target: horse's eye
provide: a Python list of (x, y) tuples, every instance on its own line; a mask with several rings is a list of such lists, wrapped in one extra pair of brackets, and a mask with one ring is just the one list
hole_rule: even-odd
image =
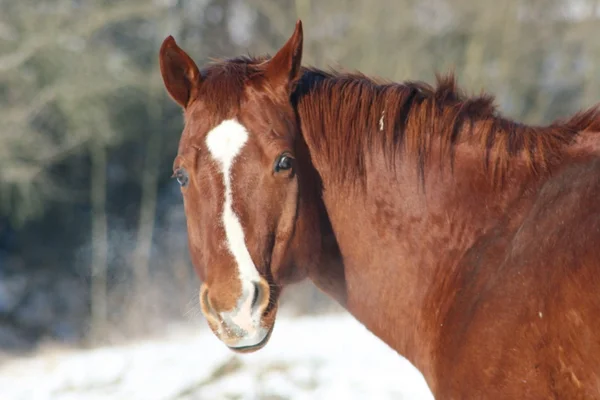
[(183, 187), (187, 186), (189, 179), (187, 172), (184, 168), (179, 168), (175, 173), (175, 177), (180, 185), (182, 187)]
[(290, 155), (286, 154), (282, 154), (277, 160), (274, 167), (275, 172), (278, 172), (282, 171), (289, 170), (292, 168), (293, 164), (293, 159)]

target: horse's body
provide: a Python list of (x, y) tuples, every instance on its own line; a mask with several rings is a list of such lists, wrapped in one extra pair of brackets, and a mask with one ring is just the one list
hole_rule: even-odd
[[(175, 170), (186, 177), (184, 193), (192, 259), (203, 281), (201, 304), (211, 327), (224, 342), (237, 351), (255, 351), (268, 341), (274, 322), (281, 287), (306, 276), (345, 307), (370, 330), (420, 369), (435, 396), (441, 399), (479, 399), (600, 398), (600, 110), (593, 109), (547, 127), (524, 126), (497, 115), (489, 98), (466, 98), (458, 93), (451, 78), (441, 79), (436, 89), (422, 84), (382, 84), (364, 77), (300, 68), (302, 34), (299, 24), (293, 36), (271, 60), (238, 58), (210, 65), (201, 73), (171, 38), (161, 48), (161, 65), (168, 91), (186, 111), (186, 125)], [(273, 175), (261, 172), (284, 147), (294, 154), (294, 173), (280, 174), (291, 169), (279, 155)], [(221, 239), (228, 243), (229, 253), (217, 243)]]

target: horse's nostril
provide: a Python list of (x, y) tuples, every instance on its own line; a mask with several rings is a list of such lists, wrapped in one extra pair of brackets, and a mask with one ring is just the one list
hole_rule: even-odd
[(254, 310), (256, 306), (259, 302), (260, 292), (260, 288), (258, 283), (256, 282), (253, 283), (254, 288), (252, 301), (251, 306), (252, 309)]
[(265, 279), (261, 279), (258, 281), (253, 283), (254, 288), (251, 306), (252, 313), (260, 313), (262, 314), (268, 311), (270, 300), (271, 295), (269, 283)]
[(202, 293), (203, 301), (204, 305), (210, 314), (216, 317), (217, 315), (216, 311), (215, 310), (210, 301), (210, 299), (208, 295), (208, 290), (204, 290)]

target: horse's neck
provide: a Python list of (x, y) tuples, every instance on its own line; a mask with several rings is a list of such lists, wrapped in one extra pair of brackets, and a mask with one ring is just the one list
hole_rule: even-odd
[[(415, 161), (408, 155), (404, 155), (395, 172), (382, 165), (383, 154), (370, 154), (366, 165), (367, 183), (366, 191), (357, 187), (339, 185), (329, 177), (327, 168), (320, 168), (319, 173), (323, 182), (323, 199), (326, 215), (340, 255), (334, 277), (343, 282), (345, 307), (371, 331), (412, 362), (427, 376), (431, 369), (429, 362), (439, 330), (437, 310), (443, 310), (448, 300), (435, 292), (451, 277), (459, 261), (480, 237), (501, 222), (509, 227), (515, 225), (533, 197), (526, 187), (526, 178), (517, 172), (511, 176), (511, 186), (496, 192), (489, 189), (489, 183), (482, 177), (480, 164), (472, 158), (484, 159), (484, 155), (474, 154), (472, 148), (462, 150), (458, 147), (453, 175), (447, 174), (443, 180), (438, 166), (430, 166), (425, 179), (425, 188), (421, 187)], [(332, 264), (330, 261), (312, 276), (313, 280), (330, 281)], [(327, 144), (309, 143), (308, 147), (316, 166)], [(438, 155), (433, 153), (431, 159), (436, 159)], [(303, 130), (312, 128), (303, 125)]]

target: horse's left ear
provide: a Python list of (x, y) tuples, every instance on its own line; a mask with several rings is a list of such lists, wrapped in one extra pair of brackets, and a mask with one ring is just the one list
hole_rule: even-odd
[(301, 75), (301, 68), (303, 45), (303, 32), (301, 20), (298, 20), (295, 27), (295, 31), (285, 44), (266, 64), (265, 74), (274, 87), (284, 89), (289, 95), (293, 90), (295, 84)]

